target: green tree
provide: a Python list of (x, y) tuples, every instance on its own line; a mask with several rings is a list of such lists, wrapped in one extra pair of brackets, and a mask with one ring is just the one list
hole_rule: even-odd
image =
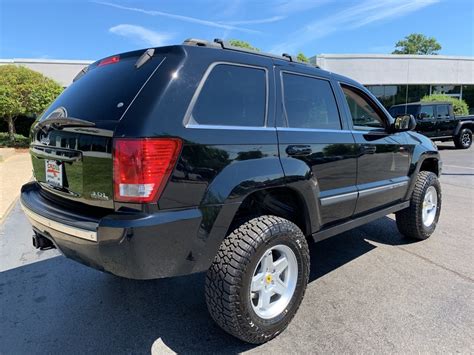
[(245, 41), (233, 39), (234, 40), (229, 40), (229, 42), (232, 46), (239, 47), (256, 51), (260, 51), (261, 50), (257, 48), (252, 46), (251, 44)]
[(53, 100), (61, 93), (62, 88), (59, 84), (39, 73), (25, 67), (10, 65), (4, 65), (0, 67), (0, 117), (7, 122), (9, 137), (11, 142), (15, 142), (15, 121), (18, 116), (37, 115), (50, 105)]
[(442, 47), (434, 37), (427, 37), (422, 34), (414, 33), (407, 36), (402, 40), (398, 41), (395, 45), (396, 49), (391, 54), (409, 54), (426, 55), (430, 54), (435, 55), (439, 53), (437, 53)]
[(424, 96), (421, 100), (421, 101), (426, 102), (432, 102), (437, 101), (448, 102), (452, 103), (453, 107), (454, 114), (457, 115), (468, 115), (469, 113), (469, 108), (467, 104), (464, 100), (457, 99), (457, 98), (446, 95), (440, 94), (432, 94), (434, 95), (430, 95)]
[(302, 62), (309, 63), (309, 58), (307, 58), (301, 51), (299, 54), (298, 52), (297, 59), (298, 60)]

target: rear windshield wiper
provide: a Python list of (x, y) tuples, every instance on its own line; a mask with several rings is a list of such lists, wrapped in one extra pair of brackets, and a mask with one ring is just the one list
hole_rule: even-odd
[(58, 117), (56, 118), (51, 118), (40, 121), (37, 125), (36, 128), (40, 129), (44, 131), (47, 127), (51, 127), (56, 129), (60, 129), (64, 127), (94, 127), (95, 123), (93, 122), (75, 118), (71, 117)]

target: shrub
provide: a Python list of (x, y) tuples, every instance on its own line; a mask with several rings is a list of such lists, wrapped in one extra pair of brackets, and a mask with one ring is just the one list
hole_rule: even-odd
[(29, 146), (29, 138), (19, 134), (15, 134), (15, 140), (12, 142), (8, 133), (4, 132), (0, 132), (0, 148), (3, 147), (24, 148), (28, 148)]
[(62, 88), (59, 84), (39, 73), (25, 67), (10, 65), (2, 65), (0, 68), (0, 118), (3, 118), (8, 124), (8, 129), (9, 137), (12, 142), (16, 139), (14, 122), (18, 116), (34, 116), (39, 114), (50, 105), (53, 100), (61, 93)]
[(469, 111), (469, 108), (467, 104), (464, 100), (457, 99), (457, 98), (446, 95), (440, 94), (434, 94), (432, 95), (428, 95), (422, 98), (421, 101), (426, 102), (440, 101), (452, 103), (453, 107), (454, 114), (457, 115), (468, 115)]

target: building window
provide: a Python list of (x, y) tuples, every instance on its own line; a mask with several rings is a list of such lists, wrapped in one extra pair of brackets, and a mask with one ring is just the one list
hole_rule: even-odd
[(371, 86), (367, 86), (367, 88), (381, 103), (387, 109), (394, 105), (406, 103), (406, 85), (375, 85)]
[(455, 96), (460, 96), (461, 89), (460, 85), (433, 85), (432, 88), (431, 93), (434, 94), (443, 94)]
[(462, 88), (462, 99), (466, 102), (469, 107), (469, 114), (474, 114), (474, 85), (463, 85)]
[(408, 85), (408, 88), (407, 103), (411, 103), (420, 101), (424, 96), (426, 96), (430, 95), (430, 85)]

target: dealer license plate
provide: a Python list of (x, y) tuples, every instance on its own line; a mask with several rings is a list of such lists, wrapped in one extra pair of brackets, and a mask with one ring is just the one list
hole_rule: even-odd
[(46, 182), (54, 186), (58, 187), (62, 187), (63, 185), (63, 170), (62, 164), (58, 164), (58, 162), (53, 160), (45, 160), (46, 178)]

